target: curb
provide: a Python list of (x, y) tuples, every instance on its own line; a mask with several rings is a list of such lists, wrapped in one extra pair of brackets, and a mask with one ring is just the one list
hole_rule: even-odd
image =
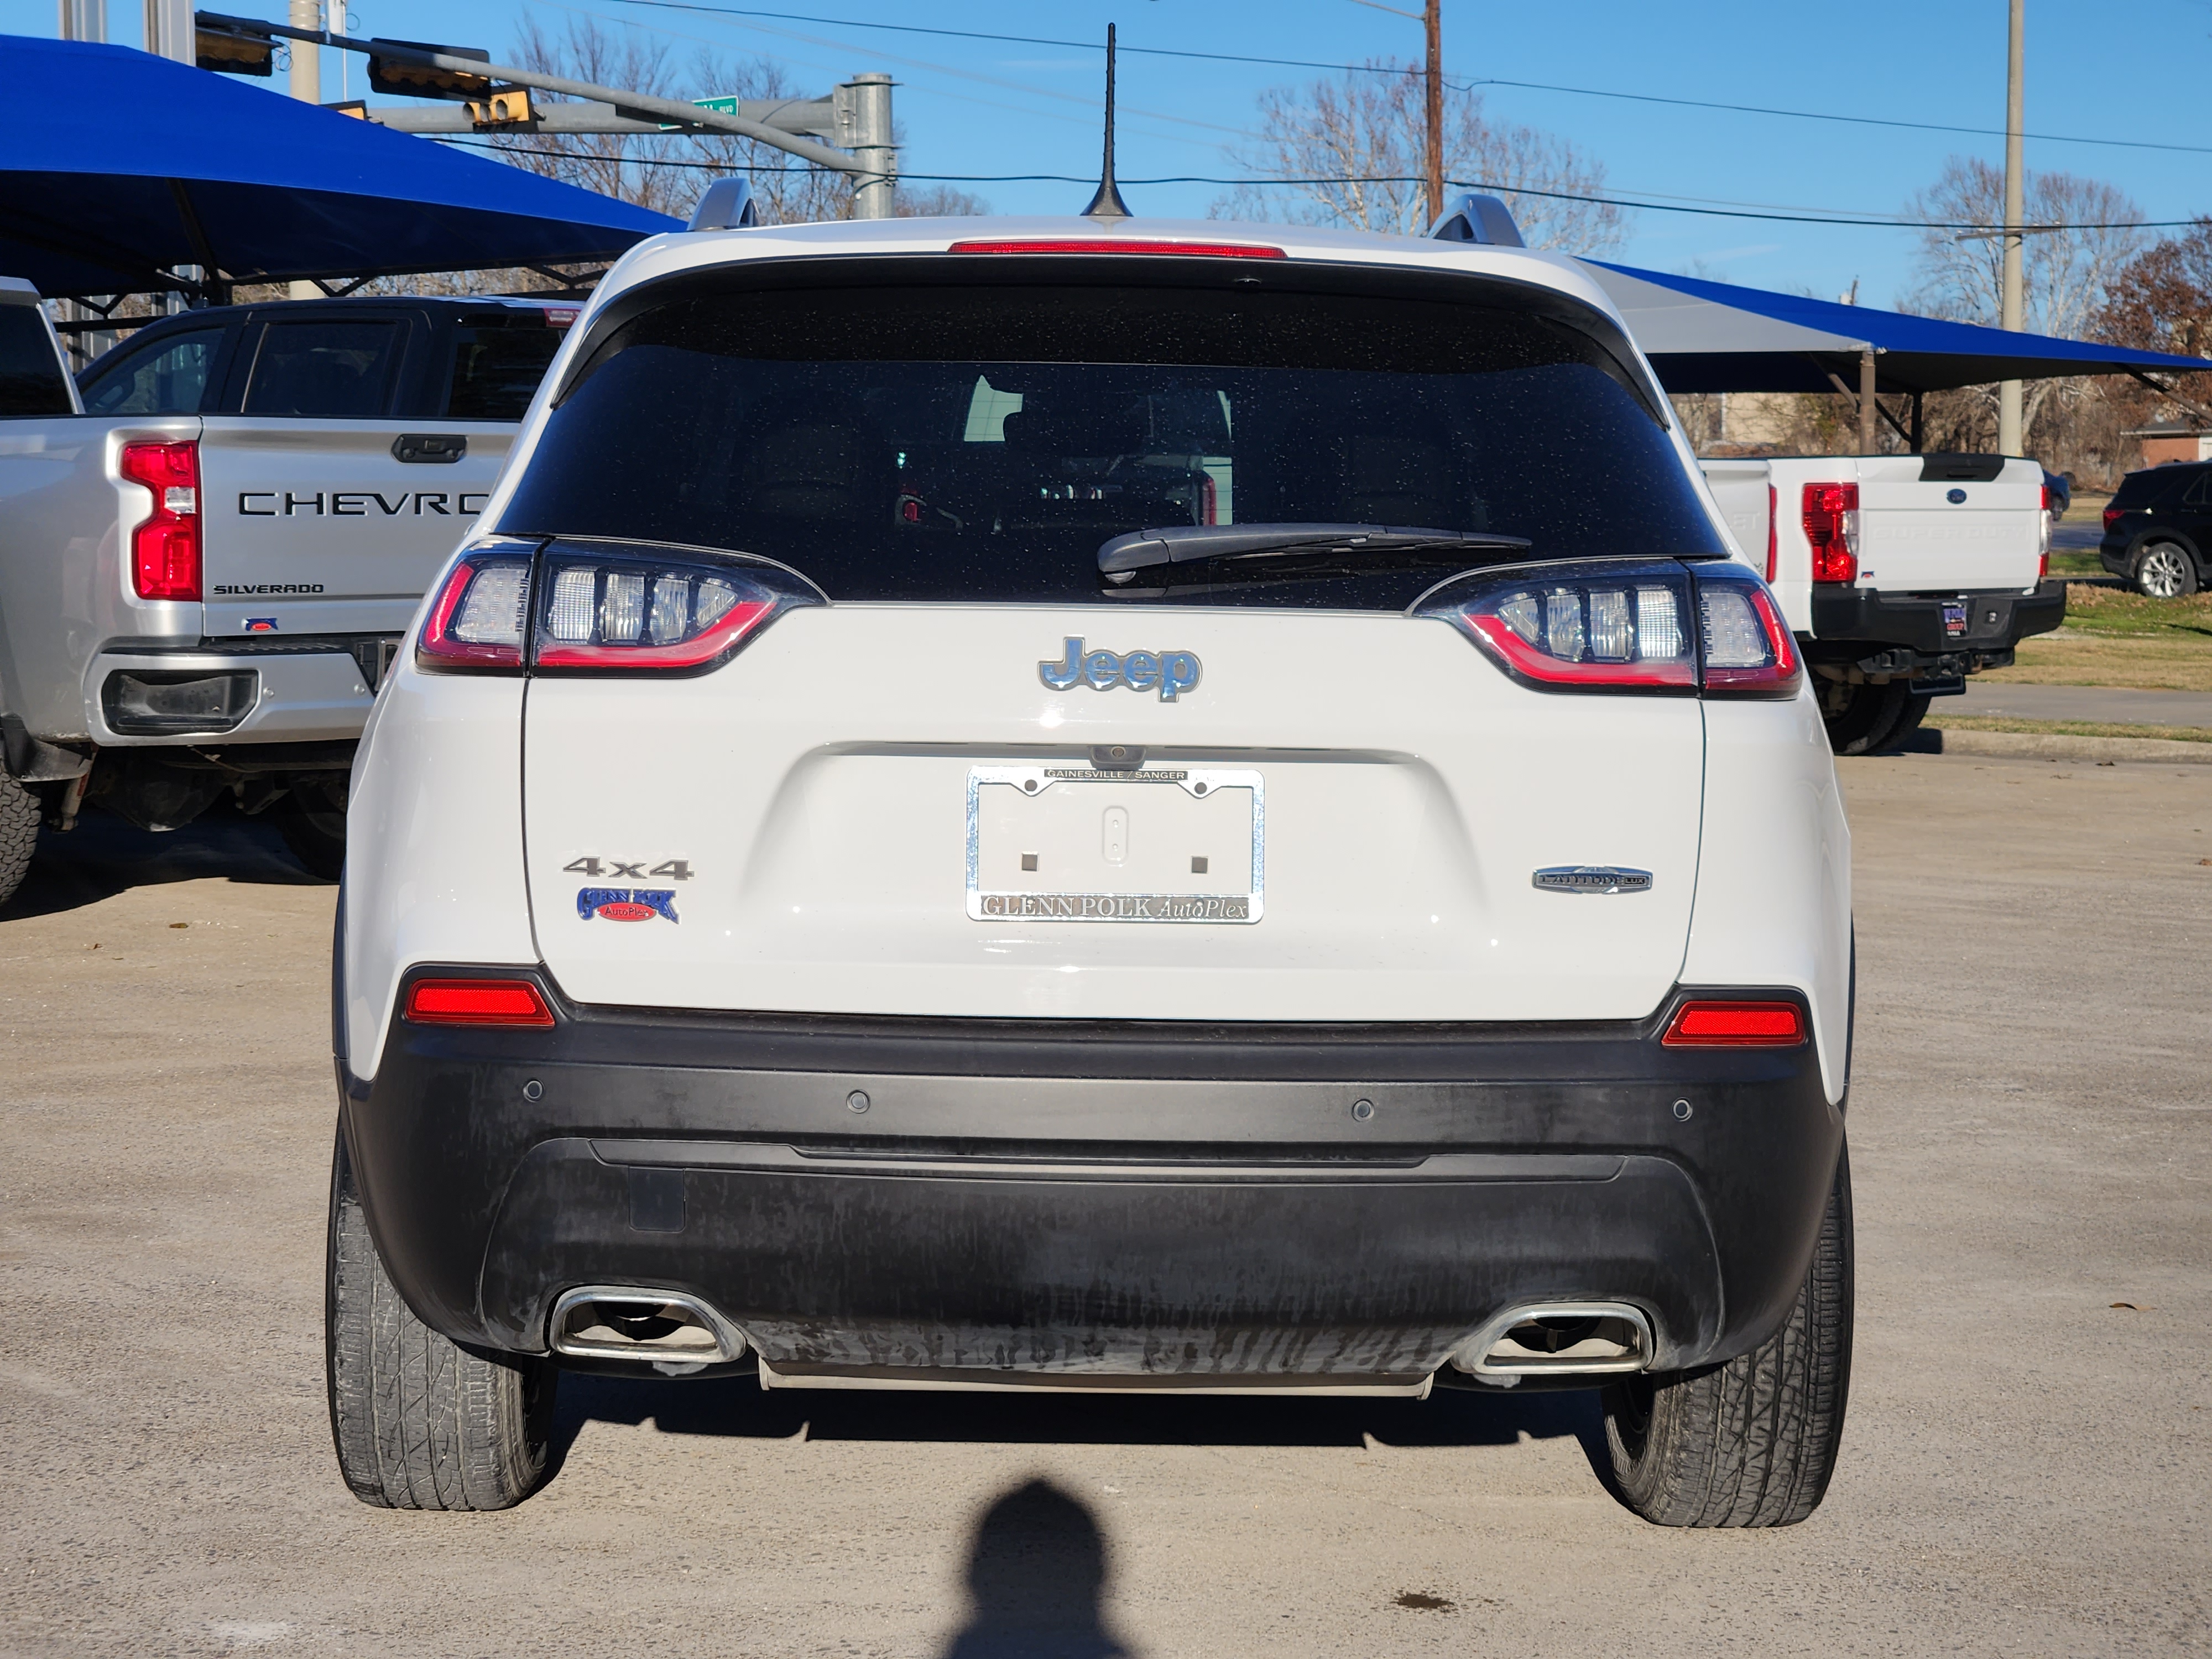
[(1937, 739), (1934, 750), (1942, 754), (2081, 761), (2131, 761), (2212, 765), (2212, 744), (2156, 738), (2112, 738), (1979, 731), (1947, 731), (1930, 727), (1925, 734)]

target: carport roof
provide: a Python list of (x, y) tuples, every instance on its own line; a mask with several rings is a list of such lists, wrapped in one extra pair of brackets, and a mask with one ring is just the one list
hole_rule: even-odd
[(1832, 392), (1832, 372), (1856, 392), (1862, 353), (1875, 350), (1879, 392), (1926, 392), (1997, 381), (2086, 374), (2212, 372), (2212, 361), (2009, 331), (1587, 260), (1583, 262), (1619, 307), (1668, 392)]
[(611, 258), (645, 237), (681, 227), (665, 216), (131, 48), (0, 34), (0, 273), (31, 279), (47, 297), (174, 289), (177, 265), (210, 267), (233, 280), (270, 281), (541, 264)]

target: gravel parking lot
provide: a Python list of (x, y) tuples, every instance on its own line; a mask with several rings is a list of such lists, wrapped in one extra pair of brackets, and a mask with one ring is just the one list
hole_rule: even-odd
[(1922, 756), (1844, 762), (1856, 840), (1861, 1000), (1851, 1133), (1859, 1235), (1858, 1360), (1842, 1464), (1825, 1508), (1801, 1528), (1767, 1534), (1675, 1534), (1636, 1521), (1600, 1487), (1591, 1397), (1439, 1395), (1420, 1404), (772, 1394), (743, 1383), (571, 1382), (563, 1390), (566, 1470), (543, 1495), (507, 1515), (410, 1515), (365, 1509), (338, 1482), (325, 1422), (319, 1322), (325, 1187), (333, 1114), (325, 972), (334, 890), (303, 877), (266, 828), (226, 819), (157, 839), (100, 820), (56, 840), (0, 924), (0, 1648), (10, 1653), (872, 1655), (1368, 1655), (1405, 1651), (2149, 1654), (2212, 1650), (2212, 769)]

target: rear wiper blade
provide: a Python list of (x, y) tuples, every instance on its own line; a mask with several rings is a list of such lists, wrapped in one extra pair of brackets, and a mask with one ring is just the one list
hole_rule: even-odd
[(1467, 553), (1526, 551), (1534, 544), (1527, 538), (1484, 532), (1363, 524), (1278, 523), (1222, 526), (1183, 526), (1143, 529), (1113, 538), (1100, 546), (1097, 563), (1105, 575), (1163, 567), (1226, 562), (1258, 564), (1277, 560), (1297, 561), (1322, 555), (1361, 561), (1413, 559), (1416, 562), (1445, 562)]

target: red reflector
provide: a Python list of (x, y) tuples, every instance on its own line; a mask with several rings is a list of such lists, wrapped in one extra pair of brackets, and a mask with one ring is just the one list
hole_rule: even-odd
[(1199, 241), (1151, 240), (1117, 237), (1109, 239), (974, 240), (954, 243), (948, 251), (954, 253), (993, 254), (1044, 253), (1074, 254), (1134, 254), (1238, 258), (1281, 259), (1286, 257), (1282, 248), (1269, 246)]
[(1803, 1016), (1796, 1004), (1785, 1002), (1691, 1001), (1681, 1006), (1662, 1039), (1664, 1046), (1790, 1046), (1803, 1042), (1805, 1035)]
[(1778, 493), (1776, 487), (1770, 483), (1768, 526), (1765, 576), (1769, 584), (1775, 582), (1778, 565)]
[(464, 980), (420, 980), (410, 987), (404, 1016), (410, 1023), (462, 1025), (551, 1028), (555, 1019), (535, 985), (525, 980), (471, 979)]
[(143, 599), (197, 602), (202, 599), (200, 520), (198, 504), (198, 473), (196, 441), (130, 442), (122, 446), (118, 467), (122, 478), (145, 487), (152, 495), (152, 508), (147, 519), (131, 532), (133, 589)]

